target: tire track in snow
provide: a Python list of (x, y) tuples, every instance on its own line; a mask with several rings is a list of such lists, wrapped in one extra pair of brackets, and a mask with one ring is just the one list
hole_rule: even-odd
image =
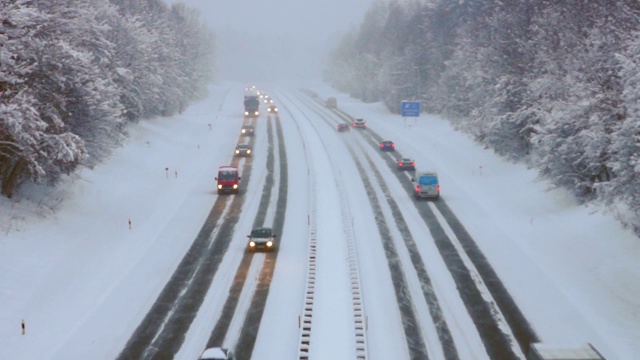
[[(415, 204), (428, 227), (441, 254), (455, 281), (462, 299), (477, 328), (489, 356), (493, 359), (523, 359), (528, 352), (529, 344), (540, 341), (532, 328), (478, 246), (455, 215), (448, 207), (442, 196), (438, 201), (434, 201), (436, 209), (442, 213), (442, 217), (450, 224), (456, 238), (464, 244), (460, 247), (465, 250), (460, 253), (437, 219), (436, 215), (427, 203), (417, 202)], [(377, 149), (382, 137), (369, 128), (360, 134), (370, 146)], [(396, 176), (403, 185), (409, 196), (413, 196), (413, 186), (407, 176), (396, 172)], [(389, 157), (381, 152), (381, 156), (392, 171), (397, 164)], [(353, 117), (341, 110), (334, 111), (342, 118), (351, 121)], [(469, 258), (469, 263), (465, 264), (464, 258)]]
[[(264, 264), (259, 276), (257, 285), (251, 301), (251, 304), (245, 318), (236, 347), (236, 355), (238, 359), (250, 359), (255, 345), (256, 340), (274, 272), (284, 226), (287, 200), (288, 169), (286, 151), (279, 117), (276, 117), (276, 131), (278, 142), (279, 178), (277, 200), (275, 210), (273, 226), (274, 232), (279, 235), (275, 238), (275, 247), (276, 251), (267, 253), (265, 256)], [(269, 127), (271, 127), (271, 120), (269, 120)]]
[[(336, 179), (341, 178), (339, 169), (333, 166), (332, 171), (335, 176), (334, 181), (339, 193), (342, 221), (342, 227), (347, 241), (347, 255), (349, 266), (349, 274), (354, 325), (355, 351), (355, 359), (364, 360), (368, 358), (368, 351), (365, 321), (365, 314), (360, 281), (360, 275), (352, 222), (352, 217), (346, 194), (346, 190), (343, 183)], [(308, 359), (313, 350), (312, 342), (313, 338), (312, 325), (316, 285), (316, 260), (317, 214), (316, 210), (317, 196), (315, 189), (317, 172), (309, 166), (310, 186), (310, 253), (309, 269), (307, 276), (307, 286), (303, 311), (303, 321), (300, 337), (300, 345), (298, 353), (299, 360)], [(313, 121), (309, 119), (289, 96), (284, 95), (302, 114), (314, 130), (328, 157), (331, 158), (331, 153), (327, 150), (327, 146)], [(303, 140), (303, 144), (307, 160), (312, 158), (311, 150), (305, 146), (307, 141)], [(305, 135), (296, 121), (296, 128), (304, 140)]]
[[(367, 194), (372, 211), (374, 215), (391, 275), (392, 283), (394, 287), (394, 292), (401, 316), (401, 322), (404, 330), (406, 342), (408, 348), (410, 359), (423, 360), (429, 359), (428, 353), (424, 339), (418, 319), (416, 315), (412, 297), (409, 291), (408, 283), (397, 252), (395, 245), (391, 239), (391, 231), (381, 210), (379, 201), (376, 196), (371, 183), (362, 164), (349, 144), (346, 144), (354, 160)], [(317, 113), (325, 122), (334, 128), (337, 124), (330, 121), (318, 111), (309, 107), (313, 111)]]
[[(244, 202), (244, 196), (218, 196), (201, 230), (169, 280), (148, 312), (136, 329), (117, 358), (118, 360), (139, 359), (143, 360), (172, 358), (179, 351), (189, 327), (195, 318), (199, 309), (203, 302), (210, 285), (228, 248)], [(242, 174), (244, 184), (248, 184), (251, 174), (251, 160), (247, 159), (244, 163)], [(231, 163), (237, 166), (240, 159), (234, 158)]]

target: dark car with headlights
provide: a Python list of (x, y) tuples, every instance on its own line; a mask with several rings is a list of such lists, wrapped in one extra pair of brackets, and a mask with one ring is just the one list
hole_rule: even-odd
[(248, 144), (238, 144), (235, 149), (235, 156), (242, 157), (247, 157), (252, 156), (252, 147)]
[(253, 125), (249, 124), (246, 124), (242, 126), (241, 130), (241, 134), (245, 136), (253, 136), (255, 131), (255, 127)]
[(248, 251), (253, 252), (260, 250), (269, 252), (274, 250), (275, 246), (275, 239), (276, 235), (273, 233), (272, 228), (266, 227), (260, 227), (252, 230), (248, 236), (249, 240), (248, 245)]

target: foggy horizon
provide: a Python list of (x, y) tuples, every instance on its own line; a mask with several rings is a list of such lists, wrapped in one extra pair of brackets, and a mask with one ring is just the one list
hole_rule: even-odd
[(331, 49), (344, 34), (360, 25), (365, 14), (376, 0), (356, 0), (350, 1), (330, 0), (322, 2), (303, 2), (292, 0), (265, 1), (257, 0), (229, 1), (187, 0), (164, 0), (169, 4), (182, 3), (189, 7), (200, 11), (201, 21), (214, 31), (216, 51), (215, 81), (223, 80), (249, 82), (295, 82), (320, 79), (328, 55)]

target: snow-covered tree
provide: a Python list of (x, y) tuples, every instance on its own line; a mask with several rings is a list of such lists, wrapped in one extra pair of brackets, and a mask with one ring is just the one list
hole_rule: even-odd
[(212, 34), (199, 23), (197, 13), (179, 4), (169, 8), (162, 0), (58, 0), (42, 1), (20, 0), (0, 0), (0, 131), (0, 182), (2, 194), (10, 197), (24, 180), (55, 183), (61, 175), (73, 172), (79, 164), (93, 166), (105, 158), (124, 138), (126, 121), (134, 121), (142, 117), (175, 114), (206, 91), (206, 86), (212, 77), (213, 41)]

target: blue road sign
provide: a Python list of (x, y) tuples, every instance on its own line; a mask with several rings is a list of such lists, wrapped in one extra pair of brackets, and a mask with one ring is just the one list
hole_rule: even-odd
[(420, 115), (420, 102), (402, 101), (401, 104), (401, 115), (404, 117), (419, 117)]

